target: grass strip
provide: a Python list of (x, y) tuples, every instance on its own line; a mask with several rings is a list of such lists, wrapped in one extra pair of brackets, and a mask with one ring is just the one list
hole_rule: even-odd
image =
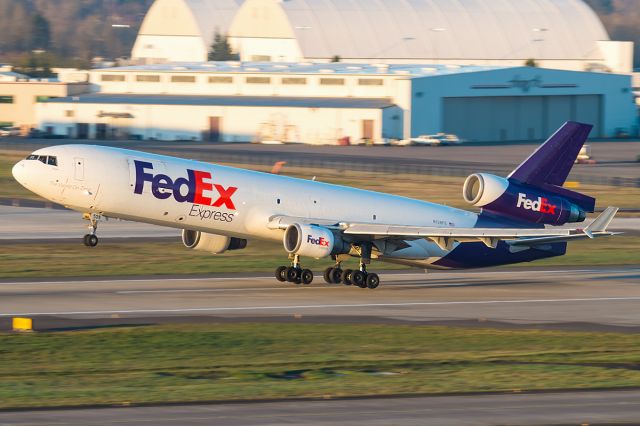
[(0, 336), (0, 408), (71, 406), (94, 404), (127, 404), (291, 398), (528, 390), (609, 388), (640, 386), (640, 340), (633, 334), (451, 328), (433, 326), (292, 324), (215, 324), (146, 326)]

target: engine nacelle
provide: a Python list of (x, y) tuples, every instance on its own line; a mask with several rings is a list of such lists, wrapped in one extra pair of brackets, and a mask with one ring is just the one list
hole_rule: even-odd
[(482, 207), (483, 211), (491, 212), (500, 215), (507, 216), (514, 219), (543, 224), (558, 225), (573, 222), (581, 222), (585, 220), (586, 214), (582, 208), (561, 196), (545, 190), (486, 173), (477, 173), (469, 176), (464, 183), (463, 194), (464, 200), (475, 206)]
[(233, 237), (229, 237), (221, 235), (205, 233), (199, 231), (187, 230), (182, 230), (182, 241), (185, 247), (196, 250), (206, 251), (215, 254), (219, 254), (229, 250), (235, 250), (244, 249), (247, 244), (247, 240)]
[(350, 245), (344, 242), (341, 237), (336, 235), (329, 229), (325, 227), (314, 225), (296, 223), (288, 226), (283, 237), (283, 242), (285, 250), (289, 253), (316, 258), (323, 258), (332, 255), (347, 253), (350, 251)]

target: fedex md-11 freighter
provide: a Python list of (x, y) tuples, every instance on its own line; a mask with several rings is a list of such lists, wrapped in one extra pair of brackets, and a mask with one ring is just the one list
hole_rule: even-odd
[[(587, 227), (571, 229), (556, 226), (584, 221), (587, 212), (594, 212), (596, 199), (562, 187), (592, 126), (568, 121), (506, 178), (484, 173), (471, 174), (464, 183), (463, 196), (468, 203), (481, 208), (480, 214), (415, 199), (318, 182), (111, 147), (84, 145), (62, 145), (37, 150), (13, 167), (12, 174), (24, 187), (47, 199), (83, 213), (90, 222), (90, 232), (84, 236), (84, 244), (92, 248), (99, 242), (96, 233), (99, 220), (106, 217), (142, 222), (182, 229), (182, 241), (186, 247), (216, 254), (244, 248), (250, 239), (282, 241), (291, 265), (277, 267), (275, 275), (278, 281), (309, 284), (313, 279), (313, 272), (302, 267), (301, 257), (330, 258), (336, 263), (324, 271), (326, 283), (353, 284), (363, 288), (377, 288), (379, 276), (366, 270), (372, 259), (428, 269), (473, 268), (526, 262), (565, 254), (568, 240), (614, 235), (606, 229), (618, 209), (610, 206)], [(359, 257), (360, 268), (356, 270), (342, 269), (340, 264), (350, 256)]]

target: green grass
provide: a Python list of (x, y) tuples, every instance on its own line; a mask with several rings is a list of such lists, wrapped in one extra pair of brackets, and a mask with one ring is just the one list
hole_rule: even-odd
[[(114, 242), (104, 239), (97, 248), (88, 248), (82, 245), (79, 237), (77, 242), (26, 244), (0, 244), (0, 277), (46, 277), (82, 276), (162, 275), (201, 274), (233, 272), (271, 272), (279, 265), (288, 263), (282, 244), (257, 241), (250, 241), (247, 249), (216, 255), (185, 249), (179, 241)], [(640, 265), (640, 237), (618, 236), (590, 241), (583, 241), (570, 243), (567, 255), (546, 260), (520, 264), (517, 266), (584, 265)], [(314, 270), (318, 274), (332, 263), (330, 259), (318, 260), (305, 258), (303, 265)], [(398, 269), (402, 267), (387, 263), (375, 262), (370, 269)], [(352, 259), (344, 265), (356, 267), (356, 260)]]
[(640, 341), (635, 334), (473, 329), (422, 326), (273, 324), (167, 325), (19, 335), (0, 334), (0, 408), (67, 405), (180, 402), (192, 401), (373, 395), (554, 389), (577, 389), (640, 386)]

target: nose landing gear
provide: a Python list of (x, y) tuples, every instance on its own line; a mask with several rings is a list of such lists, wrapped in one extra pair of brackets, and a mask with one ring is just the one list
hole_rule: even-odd
[(99, 240), (96, 234), (98, 223), (100, 216), (94, 213), (88, 214), (90, 213), (85, 213), (83, 216), (84, 219), (90, 221), (90, 225), (88, 225), (89, 233), (84, 235), (83, 240), (84, 245), (88, 247), (94, 247), (98, 245)]
[(300, 266), (299, 255), (293, 255), (292, 261), (292, 265), (288, 267), (286, 266), (281, 266), (276, 269), (275, 274), (276, 279), (281, 282), (291, 282), (297, 284), (302, 284), (309, 285), (313, 280), (314, 276), (312, 271), (308, 269), (304, 269)]

